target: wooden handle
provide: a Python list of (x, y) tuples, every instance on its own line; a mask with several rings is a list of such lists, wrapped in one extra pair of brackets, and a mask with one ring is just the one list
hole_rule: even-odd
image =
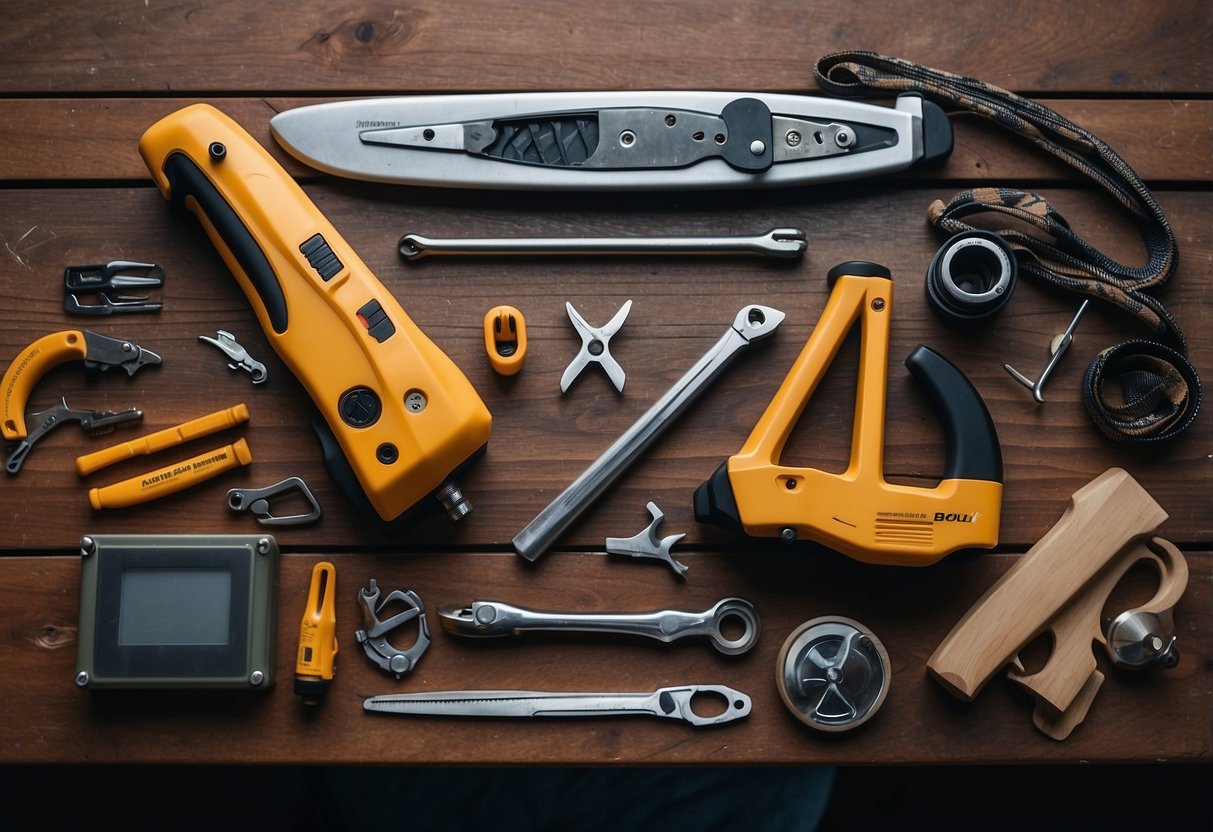
[[(1074, 493), (1061, 519), (976, 603), (946, 637), (928, 661), (928, 670), (944, 687), (965, 701), (971, 701), (995, 672), (1015, 659), (1021, 649), (1052, 625), (1073, 598), (1084, 594), (1117, 554), (1143, 536), (1152, 534), (1168, 517), (1159, 504), (1124, 470), (1113, 467)], [(1084, 684), (1095, 664), (1092, 658), (1080, 673)], [(1099, 596), (1101, 605), (1107, 593)]]

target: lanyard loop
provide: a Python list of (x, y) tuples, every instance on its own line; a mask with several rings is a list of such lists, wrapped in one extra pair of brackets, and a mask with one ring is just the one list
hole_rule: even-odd
[[(1150, 291), (1163, 287), (1173, 276), (1178, 264), (1178, 249), (1171, 225), (1149, 189), (1131, 167), (1103, 140), (1039, 103), (980, 81), (865, 50), (833, 53), (820, 59), (815, 70), (820, 87), (839, 95), (859, 95), (866, 89), (919, 93), (940, 103), (976, 113), (1032, 142), (1097, 183), (1131, 215), (1149, 255), (1143, 265), (1134, 268), (1112, 259), (1074, 232), (1059, 211), (1037, 194), (1007, 188), (985, 187), (963, 191), (946, 203), (936, 199), (927, 210), (930, 222), (950, 234), (977, 230), (962, 220), (972, 215), (989, 212), (1015, 219), (1041, 231), (1048, 239), (1011, 228), (998, 232), (1016, 252), (1021, 271), (1039, 281), (1071, 293), (1112, 304), (1144, 324), (1154, 340), (1133, 340), (1104, 351), (1088, 368), (1083, 385), (1084, 406), (1100, 431), (1113, 440), (1129, 443), (1151, 442), (1169, 438), (1189, 427), (1199, 408), (1200, 382), (1187, 357), (1187, 342), (1176, 320)], [(1107, 380), (1118, 380), (1122, 396), (1109, 396)]]

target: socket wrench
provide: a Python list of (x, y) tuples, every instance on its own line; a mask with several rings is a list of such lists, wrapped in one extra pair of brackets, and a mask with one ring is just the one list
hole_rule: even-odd
[(530, 561), (536, 561), (580, 515), (716, 378), (742, 349), (773, 334), (785, 318), (784, 312), (762, 305), (748, 305), (739, 311), (734, 321), (712, 348), (593, 463), (512, 539), (517, 554)]
[[(718, 651), (726, 655), (739, 655), (753, 648), (762, 630), (754, 604), (739, 597), (728, 597), (703, 612), (664, 610), (642, 613), (576, 613), (540, 611), (497, 601), (479, 600), (468, 606), (446, 605), (439, 608), (438, 617), (444, 630), (454, 635), (470, 637), (500, 637), (518, 635), (527, 632), (599, 632), (649, 637), (667, 643), (686, 637), (706, 636)], [(734, 629), (740, 631), (732, 638), (725, 632)]]

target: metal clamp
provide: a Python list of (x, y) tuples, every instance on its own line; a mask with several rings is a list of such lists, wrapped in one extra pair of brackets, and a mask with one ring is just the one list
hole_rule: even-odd
[[(365, 628), (356, 631), (355, 636), (369, 658), (384, 670), (395, 675), (397, 679), (413, 669), (429, 646), (431, 641), (421, 598), (413, 590), (394, 590), (379, 604), (380, 593), (376, 580), (371, 578), (368, 586), (359, 591), (359, 601), (362, 606)], [(414, 618), (418, 620), (418, 635), (413, 645), (405, 650), (398, 649), (389, 643), (386, 636), (390, 631)], [(378, 617), (393, 600), (404, 603), (408, 608), (383, 621)]]
[[(252, 489), (233, 488), (227, 492), (228, 507), (234, 511), (250, 511), (263, 525), (300, 525), (310, 523), (320, 519), (321, 509), (316, 499), (303, 480), (298, 477), (291, 477), (264, 488)], [(292, 491), (299, 491), (308, 503), (311, 510), (301, 514), (277, 516), (271, 513), (270, 500)]]

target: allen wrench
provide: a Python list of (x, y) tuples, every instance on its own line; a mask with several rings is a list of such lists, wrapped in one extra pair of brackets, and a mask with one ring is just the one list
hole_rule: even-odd
[(1043, 389), (1046, 382), (1062, 357), (1072, 344), (1074, 331), (1087, 310), (1091, 300), (1088, 298), (1083, 300), (1074, 317), (1064, 332), (1054, 337), (1050, 343), (1050, 349), (1051, 357), (1041, 373), (1038, 379), (1034, 381), (1014, 368), (1008, 363), (1004, 363), (1004, 368), (1013, 378), (1032, 391), (1036, 403), (1044, 403)]

